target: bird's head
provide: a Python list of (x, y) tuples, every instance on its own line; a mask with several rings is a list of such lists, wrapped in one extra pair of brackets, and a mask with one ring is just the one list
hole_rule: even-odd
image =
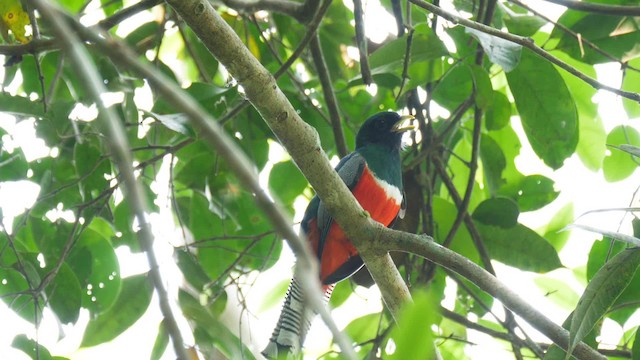
[(380, 145), (395, 149), (399, 149), (401, 145), (402, 136), (404, 132), (415, 129), (413, 126), (403, 126), (405, 121), (414, 118), (412, 115), (401, 116), (395, 112), (380, 112), (368, 118), (361, 127), (356, 136), (356, 148), (360, 148), (367, 145)]

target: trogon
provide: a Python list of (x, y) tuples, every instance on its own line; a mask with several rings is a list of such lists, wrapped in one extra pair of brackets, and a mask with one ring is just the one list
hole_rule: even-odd
[[(355, 151), (344, 157), (337, 166), (336, 170), (362, 207), (370, 214), (371, 218), (386, 226), (392, 226), (396, 219), (404, 216), (405, 202), (403, 192), (400, 156), (402, 133), (413, 128), (409, 126), (403, 127), (403, 123), (413, 116), (401, 116), (394, 112), (381, 112), (368, 118), (357, 133)], [(301, 224), (301, 230), (309, 241), (320, 263), (320, 277), (327, 302), (330, 297), (335, 283), (348, 278), (363, 266), (363, 262), (358, 253), (341, 228), (331, 217), (320, 198), (315, 196), (308, 205)], [(262, 354), (269, 359), (284, 358), (299, 353), (312, 320), (315, 314), (305, 305), (301, 288), (294, 276), (289, 287), (279, 319), (268, 344)]]

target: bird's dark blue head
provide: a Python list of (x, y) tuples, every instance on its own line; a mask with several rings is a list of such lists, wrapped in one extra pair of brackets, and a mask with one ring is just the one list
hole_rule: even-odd
[(369, 145), (377, 145), (387, 147), (393, 149), (400, 149), (403, 132), (414, 129), (410, 126), (401, 127), (404, 120), (413, 119), (413, 116), (401, 116), (395, 112), (380, 112), (368, 118), (361, 127), (356, 136), (356, 149)]

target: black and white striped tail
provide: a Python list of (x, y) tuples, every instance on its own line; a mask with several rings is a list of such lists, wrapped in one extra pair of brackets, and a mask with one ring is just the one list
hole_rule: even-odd
[[(301, 350), (306, 335), (311, 325), (311, 322), (316, 314), (304, 301), (303, 292), (297, 280), (293, 278), (289, 287), (279, 319), (271, 337), (269, 343), (262, 353), (267, 359), (296, 359)], [(335, 285), (326, 286), (324, 297), (327, 303)]]

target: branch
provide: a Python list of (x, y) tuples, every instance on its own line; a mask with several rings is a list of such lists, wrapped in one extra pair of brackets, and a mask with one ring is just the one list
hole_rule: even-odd
[(168, 331), (177, 357), (186, 360), (188, 357), (176, 319), (173, 314), (160, 272), (159, 266), (153, 248), (153, 237), (150, 225), (147, 221), (144, 196), (141, 188), (135, 177), (126, 136), (120, 120), (112, 109), (105, 106), (100, 96), (107, 91), (95, 65), (86, 49), (80, 40), (64, 19), (64, 13), (46, 0), (30, 0), (34, 6), (50, 24), (53, 30), (61, 40), (60, 44), (67, 53), (70, 59), (75, 65), (80, 76), (86, 79), (85, 84), (90, 95), (94, 100), (99, 110), (99, 124), (106, 128), (108, 143), (112, 150), (114, 159), (124, 179), (126, 192), (131, 204), (132, 211), (136, 216), (140, 225), (139, 239), (141, 246), (145, 251), (150, 267), (150, 276), (159, 298), (161, 312), (166, 321)]
[(344, 157), (349, 153), (345, 139), (340, 115), (334, 90), (332, 84), (331, 77), (328, 70), (322, 50), (319, 36), (317, 34), (310, 43), (310, 48), (314, 64), (316, 68), (323, 92), (325, 101), (327, 106), (336, 144), (339, 156)]
[(279, 13), (290, 16), (298, 20), (299, 15), (305, 4), (287, 0), (259, 0), (255, 1), (247, 0), (221, 0), (225, 5), (236, 10), (246, 13), (254, 13), (261, 10)]
[(354, 6), (355, 31), (357, 47), (358, 47), (360, 60), (360, 68), (363, 81), (365, 85), (369, 85), (373, 83), (373, 81), (368, 59), (367, 41), (365, 32), (364, 17), (364, 10), (362, 4), (362, 0), (353, 0)]
[[(569, 340), (569, 332), (549, 319), (545, 315), (529, 304), (495, 277), (473, 262), (455, 252), (441, 246), (426, 236), (411, 234), (387, 228), (370, 220), (370, 225), (373, 236), (366, 245), (368, 249), (375, 251), (396, 251), (409, 252), (421, 256), (463, 276), (475, 284), (480, 288), (497, 299), (554, 342), (566, 350)], [(593, 359), (603, 360), (606, 358), (584, 343), (580, 343), (573, 354), (576, 358), (588, 360)]]
[(628, 16), (640, 16), (640, 6), (624, 5), (611, 5), (584, 1), (566, 0), (543, 0), (545, 1), (563, 6), (570, 9), (579, 11), (596, 13), (605, 15)]
[(520, 45), (530, 50), (544, 58), (590, 85), (596, 89), (608, 91), (618, 95), (640, 103), (640, 94), (619, 89), (604, 84), (584, 74), (574, 67), (562, 61), (537, 45), (529, 38), (523, 37), (500, 31), (500, 30), (469, 20), (443, 10), (440, 8), (422, 0), (408, 0), (412, 3), (420, 7), (456, 24), (462, 25), (509, 41)]

